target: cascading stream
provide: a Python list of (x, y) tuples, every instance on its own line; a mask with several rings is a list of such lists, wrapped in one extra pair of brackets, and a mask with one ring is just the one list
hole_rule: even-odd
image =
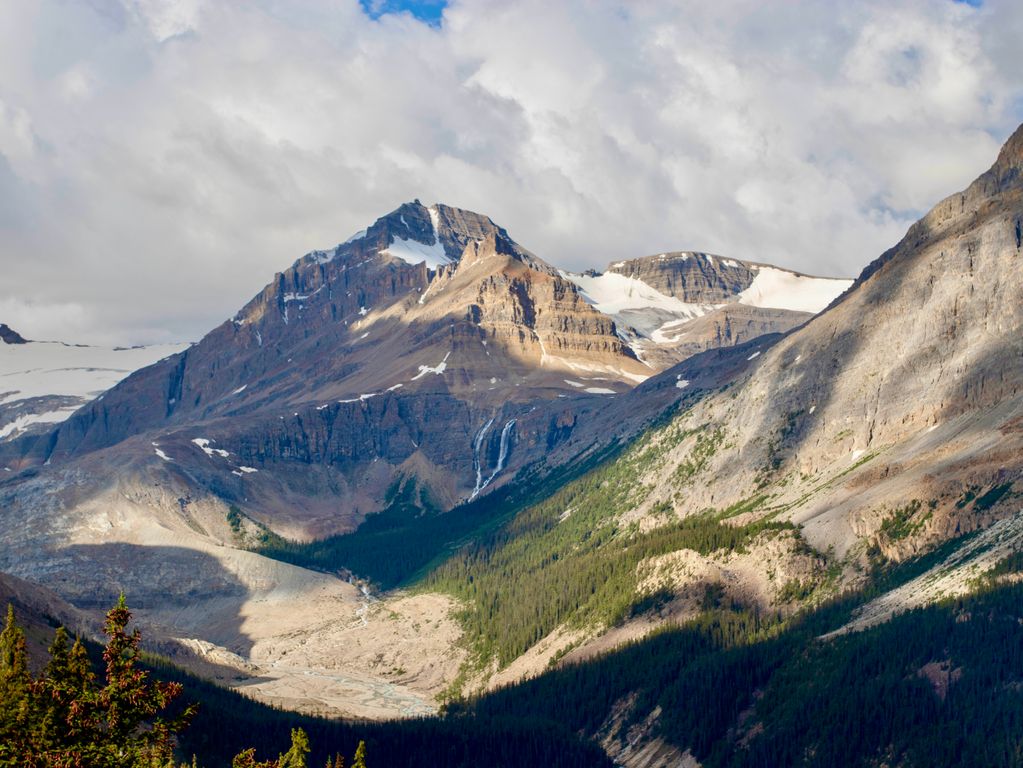
[(477, 485), (472, 494), (470, 500), (474, 498), (489, 485), (492, 480), (504, 469), (510, 450), (511, 433), (517, 419), (512, 419), (505, 424), (501, 433), (498, 461), (496, 467), (486, 480), (481, 482), (482, 474), (481, 463), (479, 457), (479, 449), (483, 434), (491, 425), (494, 419), (491, 419), (481, 432), (476, 441), (474, 464), (477, 469)]
[(476, 435), (473, 442), (473, 466), (476, 477), (475, 487), (470, 499), (475, 498), (484, 486), (482, 475), (482, 465), (480, 453), (483, 440), (490, 427), (492, 426), (494, 420), (492, 417), (479, 431)]

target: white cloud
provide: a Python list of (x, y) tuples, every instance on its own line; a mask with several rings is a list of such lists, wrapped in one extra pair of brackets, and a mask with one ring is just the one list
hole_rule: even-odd
[(704, 249), (825, 274), (852, 274), (896, 240), (918, 214), (983, 171), (1022, 115), (1023, 59), (1018, 44), (1023, 15), (1018, 3), (989, 1), (980, 10), (946, 0), (763, 3), (746, 0), (712, 3), (454, 0), (439, 30), (400, 13), (369, 20), (355, 0), (92, 0), (80, 3), (41, 0), (0, 5), (0, 313), (0, 319), (34, 337), (132, 341), (196, 337), (232, 313), (278, 271), (307, 250), (334, 244), (407, 199), (439, 200), (488, 213), (528, 248), (563, 267), (598, 267), (618, 258), (683, 248)]

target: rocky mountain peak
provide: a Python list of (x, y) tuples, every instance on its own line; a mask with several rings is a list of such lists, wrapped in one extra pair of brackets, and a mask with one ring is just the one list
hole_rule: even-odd
[(1000, 168), (1003, 172), (1013, 170), (1019, 171), (1023, 166), (1023, 124), (1021, 124), (1005, 143), (1000, 151), (995, 167)]
[(24, 344), (28, 341), (6, 324), (0, 324), (0, 340), (7, 344)]
[(406, 203), (376, 220), (371, 226), (355, 235), (336, 249), (336, 255), (347, 249), (364, 253), (368, 251), (399, 259), (413, 265), (425, 262), (428, 269), (433, 270), (458, 261), (468, 246), (492, 240), (498, 252), (521, 257), (529, 256), (507, 233), (487, 216), (438, 203), (427, 206), (417, 199)]

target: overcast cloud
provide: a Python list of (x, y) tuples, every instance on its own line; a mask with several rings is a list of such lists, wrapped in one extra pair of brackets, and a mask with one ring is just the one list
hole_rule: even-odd
[(669, 249), (698, 249), (828, 275), (852, 275), (900, 237), (917, 215), (985, 170), (1023, 115), (1023, 3), (988, 1), (979, 9), (949, 0), (816, 2), (740, 0), (683, 3), (640, 0), (454, 0), (436, 27), (399, 13), (370, 19), (354, 0), (0, 0), (0, 319), (31, 337), (108, 343), (195, 339), (226, 318), (298, 255), (337, 243), (405, 200), (438, 201), (487, 213), (525, 246), (560, 267), (580, 269)]

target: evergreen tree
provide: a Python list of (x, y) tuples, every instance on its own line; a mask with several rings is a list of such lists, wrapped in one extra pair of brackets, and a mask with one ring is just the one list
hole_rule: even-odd
[(352, 768), (367, 768), (365, 760), (366, 750), (365, 742), (360, 740), (354, 756)]
[[(173, 751), (173, 734), (182, 728), (193, 713), (190, 707), (176, 722), (168, 722), (157, 716), (182, 691), (179, 683), (152, 682), (148, 673), (138, 667), (141, 637), (138, 628), (129, 634), (126, 629), (131, 617), (123, 593), (114, 608), (107, 613), (104, 630), (109, 639), (103, 657), (106, 667), (106, 684), (95, 696), (95, 706), (99, 712), (86, 754), (93, 755), (96, 766), (146, 766), (170, 762)], [(87, 709), (91, 707), (93, 697), (88, 693), (76, 703)]]
[(291, 736), (291, 746), (287, 753), (280, 758), (279, 763), (280, 768), (307, 768), (307, 764), (306, 759), (310, 751), (308, 736), (302, 728), (292, 729)]
[(9, 604), (4, 628), (0, 635), (0, 765), (17, 765), (17, 755), (23, 751), (29, 728), (29, 686), (30, 678), (27, 665), (25, 634), (15, 621), (13, 606)]

